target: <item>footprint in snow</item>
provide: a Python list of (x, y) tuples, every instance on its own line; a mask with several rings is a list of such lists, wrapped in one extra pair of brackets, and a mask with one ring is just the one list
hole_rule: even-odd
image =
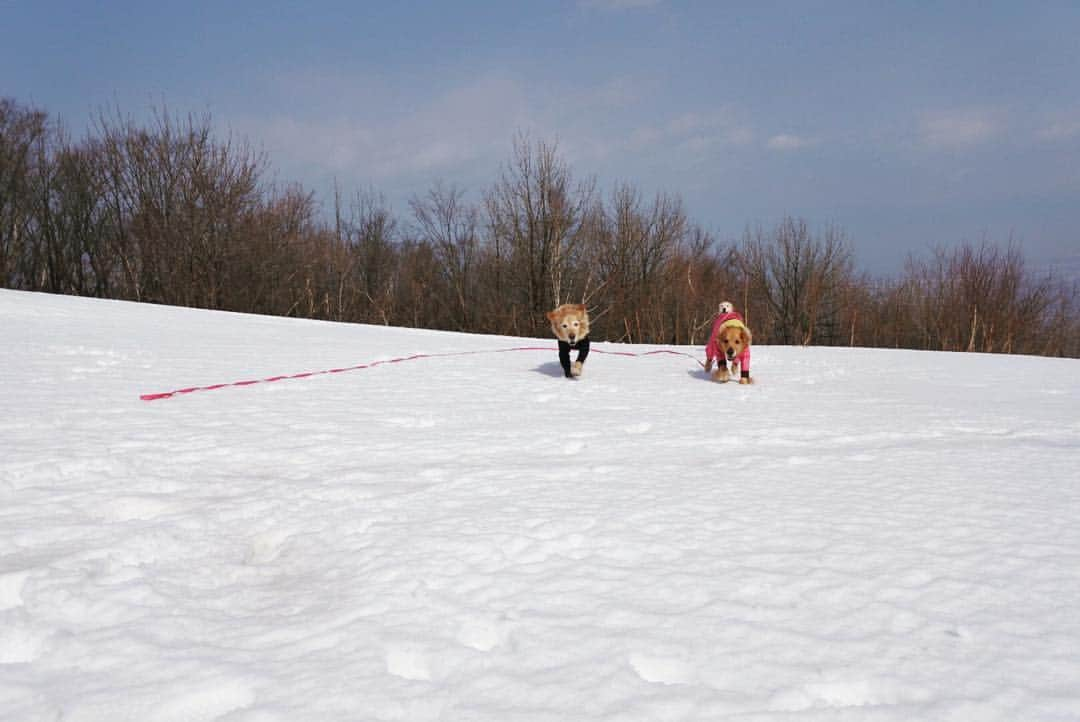
[(897, 683), (885, 680), (859, 679), (844, 680), (839, 679), (804, 684), (796, 687), (789, 687), (781, 690), (772, 696), (768, 707), (775, 711), (797, 712), (810, 709), (862, 707), (881, 705), (892, 705), (905, 701), (910, 694), (904, 694)]
[(471, 618), (463, 621), (456, 636), (458, 642), (477, 651), (488, 652), (504, 642), (507, 635), (507, 630), (504, 625), (490, 619), (476, 618)]
[(414, 428), (423, 429), (432, 428), (437, 424), (433, 416), (429, 416), (407, 417), (391, 417), (383, 419), (383, 424), (394, 427), (403, 428)]
[(267, 564), (275, 561), (281, 554), (285, 546), (294, 534), (292, 529), (273, 529), (255, 535), (250, 541), (250, 545), (244, 557), (244, 563), (251, 565)]
[(189, 687), (178, 692), (172, 691), (156, 704), (153, 714), (147, 718), (158, 722), (171, 722), (188, 721), (192, 722), (218, 720), (228, 715), (228, 719), (242, 719), (242, 711), (252, 706), (256, 700), (255, 689), (248, 682), (238, 679), (216, 679), (202, 683), (194, 683)]
[(695, 670), (692, 664), (685, 660), (668, 656), (658, 656), (636, 653), (629, 656), (629, 664), (640, 677), (647, 682), (667, 685), (692, 683), (695, 678)]
[(30, 574), (30, 570), (22, 570), (0, 574), (0, 611), (24, 606), (23, 589)]
[(410, 680), (425, 681), (432, 679), (430, 657), (426, 650), (419, 644), (402, 642), (387, 644), (385, 656), (387, 672), (392, 675)]
[(37, 630), (27, 627), (10, 624), (0, 629), (0, 664), (29, 664), (41, 657), (46, 648), (47, 635)]
[(582, 451), (586, 445), (584, 441), (577, 440), (567, 442), (560, 447), (562, 452), (566, 455), (573, 455)]

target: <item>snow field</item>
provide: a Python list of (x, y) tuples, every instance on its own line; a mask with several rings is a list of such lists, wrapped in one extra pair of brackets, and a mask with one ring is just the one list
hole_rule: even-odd
[(591, 355), (582, 380), (563, 380), (554, 351), (497, 353), (433, 359), (143, 402), (140, 393), (345, 366), (419, 353), (487, 350), (552, 342), (298, 321), (0, 291), (0, 467), (0, 720), (718, 720), (1080, 720), (1080, 452), (1080, 361), (858, 349), (754, 347), (755, 386), (711, 384), (689, 358)]

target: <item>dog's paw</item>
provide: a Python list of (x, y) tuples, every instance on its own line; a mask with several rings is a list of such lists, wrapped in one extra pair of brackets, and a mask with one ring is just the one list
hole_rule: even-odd
[(713, 380), (721, 383), (729, 381), (729, 373), (727, 369), (723, 367), (716, 370), (712, 375)]
[(574, 377), (581, 377), (583, 370), (583, 362), (575, 362), (571, 368), (571, 375)]
[(713, 359), (707, 359), (706, 363), (704, 367), (706, 374), (711, 373), (713, 366)]
[(739, 383), (742, 384), (746, 385), (751, 384), (751, 381), (749, 377), (744, 377), (740, 378)]

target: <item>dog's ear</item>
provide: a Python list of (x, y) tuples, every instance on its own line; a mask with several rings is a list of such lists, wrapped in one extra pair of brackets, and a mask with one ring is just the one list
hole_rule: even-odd
[(574, 307), (577, 311), (581, 313), (585, 313), (586, 311), (586, 306), (583, 304), (576, 304)]
[(556, 319), (556, 315), (555, 311), (550, 311), (545, 314), (548, 320), (553, 321)]
[(740, 329), (744, 346), (750, 346), (752, 341), (752, 336), (750, 331), (747, 327), (743, 327)]

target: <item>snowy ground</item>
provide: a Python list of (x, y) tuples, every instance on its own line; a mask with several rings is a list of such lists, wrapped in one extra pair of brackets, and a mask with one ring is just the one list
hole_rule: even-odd
[(141, 401), (142, 393), (348, 366), (419, 353), (479, 351), (552, 342), (321, 323), (0, 291), (0, 719), (104, 721), (481, 720), (485, 721), (678, 720), (1079, 720), (1080, 693), (1080, 361), (856, 349), (755, 347), (756, 386), (713, 385), (687, 357), (592, 355), (581, 381), (563, 380), (554, 351), (519, 351), (416, 360), (339, 373)]

